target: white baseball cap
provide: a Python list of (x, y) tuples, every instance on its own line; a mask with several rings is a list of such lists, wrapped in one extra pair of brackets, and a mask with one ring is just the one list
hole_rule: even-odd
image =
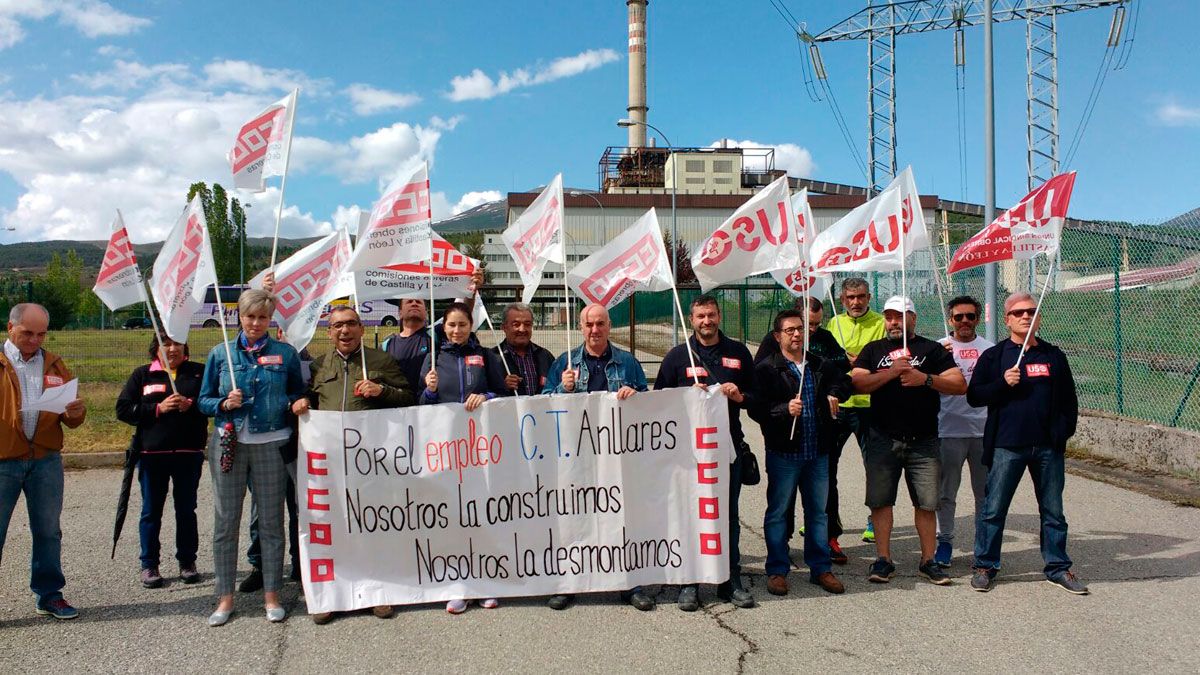
[(884, 311), (891, 310), (899, 312), (911, 312), (915, 314), (915, 308), (913, 303), (908, 297), (897, 295), (888, 298), (884, 305)]

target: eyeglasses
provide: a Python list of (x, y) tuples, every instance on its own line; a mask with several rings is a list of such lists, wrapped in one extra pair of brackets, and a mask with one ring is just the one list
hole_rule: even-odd
[(792, 326), (790, 327), (782, 328), (780, 332), (789, 335), (793, 335), (801, 333), (805, 329), (801, 326)]
[(349, 320), (345, 321), (342, 321), (329, 324), (329, 327), (334, 330), (339, 330), (345, 327), (354, 328), (363, 324), (358, 320)]
[(954, 321), (975, 321), (977, 318), (977, 314), (973, 313), (960, 313), (951, 315)]
[(1036, 308), (1021, 308), (1008, 311), (1007, 314), (1010, 316), (1018, 318), (1027, 316), (1031, 317), (1036, 313)]

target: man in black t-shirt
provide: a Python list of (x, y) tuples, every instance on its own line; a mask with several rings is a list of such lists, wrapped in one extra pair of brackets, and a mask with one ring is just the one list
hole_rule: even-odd
[(884, 305), (885, 338), (868, 343), (858, 355), (851, 373), (856, 393), (871, 394), (871, 410), (864, 437), (863, 455), (866, 474), (866, 504), (871, 510), (875, 529), (878, 558), (871, 566), (868, 579), (873, 582), (886, 583), (895, 572), (890, 549), (893, 512), (900, 477), (903, 472), (915, 512), (915, 522), (921, 549), (920, 575), (939, 585), (948, 585), (951, 579), (933, 560), (936, 539), (936, 510), (939, 496), (940, 456), (938, 437), (938, 413), (940, 409), (940, 394), (959, 395), (966, 393), (967, 384), (951, 354), (941, 344), (915, 334), (916, 314), (911, 299), (894, 295)]

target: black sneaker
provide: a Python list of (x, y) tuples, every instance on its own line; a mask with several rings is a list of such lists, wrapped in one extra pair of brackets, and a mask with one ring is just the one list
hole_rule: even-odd
[(987, 592), (992, 589), (994, 581), (994, 571), (989, 569), (977, 567), (973, 569), (970, 583), (971, 589), (980, 592)]
[(880, 556), (869, 568), (868, 580), (875, 583), (888, 583), (895, 574), (896, 569), (894, 564), (886, 558)]
[(238, 587), (239, 592), (246, 593), (250, 593), (263, 589), (263, 577), (260, 568), (253, 568), (250, 574), (242, 581)]
[(716, 593), (718, 599), (729, 603), (738, 608), (753, 608), (756, 604), (753, 595), (739, 585), (735, 586), (732, 582), (727, 581), (718, 585)]
[(694, 584), (681, 587), (677, 600), (677, 606), (681, 611), (690, 612), (698, 611), (700, 605), (698, 593), (698, 587)]
[(50, 600), (38, 599), (35, 607), (37, 615), (47, 615), (60, 620), (68, 620), (75, 619), (78, 615), (78, 611), (68, 603), (61, 596)]
[(918, 568), (918, 574), (936, 585), (950, 585), (952, 581), (948, 574), (932, 559), (931, 559), (920, 564)]
[(555, 610), (563, 610), (569, 607), (574, 599), (574, 595), (564, 594), (557, 594), (550, 597), (547, 601), (547, 606)]
[(1062, 588), (1073, 594), (1080, 595), (1085, 595), (1089, 594), (1089, 589), (1074, 573), (1069, 570), (1055, 578), (1048, 578), (1047, 582)]

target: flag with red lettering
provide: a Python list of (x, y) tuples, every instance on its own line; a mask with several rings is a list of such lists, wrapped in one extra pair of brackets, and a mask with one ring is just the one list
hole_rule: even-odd
[[(430, 298), (430, 267), (428, 262), (423, 261), (391, 265), (363, 270), (353, 273), (357, 299), (361, 302), (368, 300), (393, 300), (403, 298)], [(433, 275), (433, 296), (440, 299), (469, 297), (473, 291), (470, 287), (472, 275), (479, 266), (480, 262), (461, 253), (437, 233), (433, 231)], [(360, 223), (360, 237), (369, 220), (369, 215), (363, 212)]]
[(377, 267), (428, 260), (430, 255), (430, 241), (433, 235), (430, 199), (430, 186), (427, 165), (423, 163), (410, 174), (398, 176), (386, 189), (369, 214), (365, 227), (361, 227), (347, 270), (359, 271)]
[(147, 300), (133, 248), (119, 210), (112, 224), (112, 233), (105, 252), (93, 291), (111, 311)]
[(1059, 252), (1062, 228), (1065, 222), (1076, 173), (1070, 172), (1053, 177), (1025, 196), (1022, 200), (999, 216), (989, 225), (963, 243), (952, 257), (947, 270), (950, 274), (977, 266), (1005, 260), (1030, 260), (1040, 253), (1050, 258)]
[(655, 209), (651, 208), (632, 225), (611, 241), (571, 269), (567, 277), (568, 282), (577, 295), (589, 303), (595, 303), (611, 308), (638, 290), (659, 291), (670, 290), (673, 285), (669, 261)]
[[(332, 300), (350, 295), (354, 292), (353, 277), (344, 271), (351, 252), (349, 235), (343, 227), (333, 233), (307, 246), (276, 265), (274, 293), (276, 300), (274, 319), (284, 331), (289, 341), (298, 351), (304, 349), (311, 340), (326, 305)], [(263, 278), (269, 270), (265, 270), (249, 282), (252, 287), (261, 288)]]
[(810, 251), (811, 245), (816, 236), (815, 221), (807, 197), (807, 189), (804, 189), (792, 196), (792, 205), (796, 220), (795, 234), (802, 258), (801, 264), (793, 269), (778, 269), (771, 272), (772, 277), (791, 294), (798, 297), (806, 294), (820, 298), (826, 293), (831, 279), (828, 274), (817, 274), (811, 260)]
[(153, 266), (151, 281), (151, 295), (162, 319), (162, 327), (170, 338), (177, 342), (186, 342), (193, 314), (201, 307), (208, 287), (217, 283), (213, 254), (203, 209), (197, 194), (185, 209), (164, 243)]
[(288, 141), (291, 136), (298, 90), (292, 93), (267, 108), (244, 125), (239, 131), (233, 147), (227, 156), (234, 178), (235, 187), (256, 192), (264, 191), (266, 177), (285, 175), (287, 162)]
[(792, 270), (800, 266), (800, 253), (795, 244), (795, 216), (793, 212), (787, 176), (783, 175), (753, 196), (720, 226), (697, 248), (692, 257), (693, 271), (703, 291), (757, 274), (780, 269)]
[(815, 238), (810, 249), (811, 259), (818, 274), (837, 272), (893, 271), (902, 269), (904, 258), (914, 251), (928, 249), (929, 243), (924, 218), (911, 170), (907, 167), (883, 192), (854, 209)]
[(564, 250), (563, 223), (564, 218), (562, 184), (562, 177), (559, 173), (533, 202), (502, 234), (502, 240), (516, 264), (524, 286), (522, 297), (523, 302), (530, 303), (540, 283), (546, 262), (562, 262)]

